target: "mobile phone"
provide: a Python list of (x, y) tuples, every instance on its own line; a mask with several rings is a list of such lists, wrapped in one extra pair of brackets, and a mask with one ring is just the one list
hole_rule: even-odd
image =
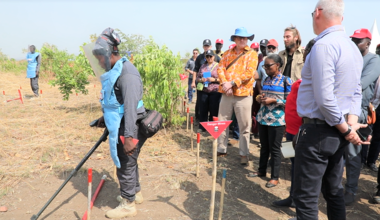
[(364, 128), (361, 128), (356, 131), (358, 135), (362, 141), (366, 141), (371, 134), (372, 136), (372, 131), (371, 127), (368, 126)]

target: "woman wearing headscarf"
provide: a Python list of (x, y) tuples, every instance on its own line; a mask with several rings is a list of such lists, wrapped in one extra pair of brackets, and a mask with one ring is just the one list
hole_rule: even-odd
[[(197, 89), (201, 89), (202, 86), (202, 92), (200, 97), (200, 122), (205, 122), (213, 120), (213, 116), (217, 117), (219, 109), (219, 104), (221, 97), (221, 93), (218, 92), (219, 84), (219, 80), (217, 71), (218, 67), (218, 63), (215, 60), (215, 55), (212, 50), (208, 50), (205, 54), (206, 62), (201, 66), (197, 75), (196, 81), (198, 82)], [(200, 131), (204, 132), (206, 131), (200, 123), (199, 126)]]

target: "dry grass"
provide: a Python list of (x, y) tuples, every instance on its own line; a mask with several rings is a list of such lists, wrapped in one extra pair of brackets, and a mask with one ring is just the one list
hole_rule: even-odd
[[(91, 86), (88, 86), (89, 92), (88, 96), (80, 95), (71, 97), (69, 101), (63, 101), (61, 96), (56, 88), (51, 88), (46, 82), (40, 81), (40, 88), (43, 92), (42, 96), (38, 98), (33, 98), (28, 79), (8, 73), (1, 73), (4, 79), (0, 83), (0, 92), (5, 91), (6, 96), (1, 97), (0, 124), (0, 180), (0, 194), (5, 194), (7, 188), (15, 183), (20, 178), (29, 176), (31, 174), (38, 174), (57, 169), (69, 168), (73, 166), (73, 162), (84, 156), (84, 152), (91, 148), (101, 133), (101, 131), (89, 128), (88, 124), (94, 119), (101, 116), (100, 106), (97, 102), (96, 96), (99, 92), (100, 84), (94, 79), (91, 80)], [(19, 100), (6, 103), (3, 100), (17, 98), (17, 90), (21, 86), (24, 98), (24, 105)], [(104, 155), (108, 152), (104, 150)]]

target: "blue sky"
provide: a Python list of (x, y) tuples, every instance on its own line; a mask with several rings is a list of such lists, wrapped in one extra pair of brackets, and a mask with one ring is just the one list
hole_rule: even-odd
[[(196, 47), (201, 48), (203, 40), (207, 38), (214, 42), (218, 38), (224, 39), (224, 51), (232, 42), (228, 41), (236, 28), (245, 27), (256, 36), (253, 42), (257, 42), (265, 38), (269, 39), (274, 38), (280, 43), (280, 50), (284, 48), (282, 38), (284, 28), (292, 24), (299, 29), (304, 45), (315, 36), (313, 32), (311, 14), (318, 0), (293, 0), (288, 1), (280, 0), (259, 0), (242, 1), (234, 0), (202, 1), (198, 0), (188, 1), (160, 0), (156, 1), (138, 0), (140, 1), (120, 0), (75, 0), (0, 0), (0, 23), (1, 37), (0, 50), (12, 58), (21, 59), (25, 57), (21, 49), (33, 44), (40, 49), (44, 42), (55, 45), (60, 49), (64, 49), (71, 53), (78, 54), (80, 45), (89, 41), (90, 34), (102, 32), (107, 27), (118, 28), (125, 33), (140, 34), (146, 37), (152, 36), (159, 45), (165, 44), (175, 53), (180, 52), (182, 56)], [(351, 35), (356, 29), (363, 28), (371, 29), (375, 18), (380, 23), (380, 0), (346, 0), (345, 18), (343, 23), (346, 28), (347, 34)]]

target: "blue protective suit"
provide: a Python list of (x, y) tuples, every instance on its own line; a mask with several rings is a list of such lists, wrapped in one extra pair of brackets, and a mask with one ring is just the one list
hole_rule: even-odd
[(27, 58), (28, 63), (27, 70), (27, 78), (35, 78), (36, 76), (36, 71), (37, 65), (38, 63), (36, 58), (40, 55), (38, 52), (34, 52), (36, 53), (28, 53), (26, 58)]
[[(117, 100), (114, 90), (114, 86), (117, 80), (121, 74), (124, 62), (128, 60), (125, 56), (115, 63), (114, 67), (109, 71), (105, 73), (100, 77), (102, 85), (102, 98), (100, 101), (102, 105), (105, 123), (107, 128), (109, 132), (109, 141), (110, 153), (113, 161), (115, 165), (119, 168), (121, 167), (119, 159), (117, 155), (118, 132), (119, 130), (121, 120), (124, 114), (124, 106), (120, 104)], [(137, 108), (144, 106), (141, 99), (138, 104)]]

